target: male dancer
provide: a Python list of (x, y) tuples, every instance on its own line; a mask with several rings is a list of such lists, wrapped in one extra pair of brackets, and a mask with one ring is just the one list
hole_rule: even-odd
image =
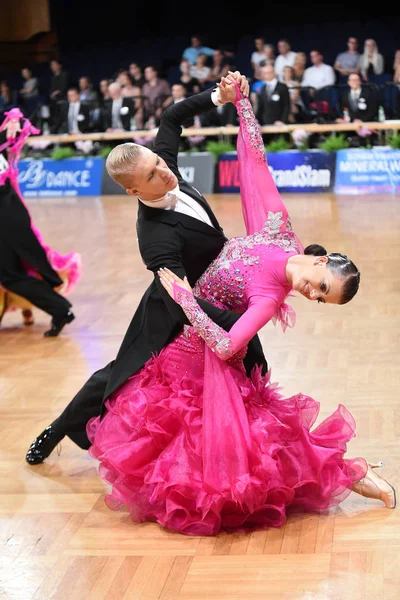
[[(92, 375), (59, 417), (34, 440), (26, 456), (27, 463), (34, 464), (42, 463), (66, 434), (82, 449), (89, 449), (90, 443), (86, 434), (86, 424), (92, 417), (104, 414), (104, 401), (149, 360), (179, 334), (184, 324), (189, 324), (183, 311), (170, 297), (160, 282), (157, 272), (160, 267), (166, 267), (193, 285), (220, 252), (227, 239), (205, 198), (183, 179), (179, 171), (177, 161), (182, 123), (227, 101), (219, 83), (216, 89), (210, 89), (170, 106), (163, 114), (153, 151), (139, 145), (128, 143), (117, 146), (109, 155), (106, 166), (111, 177), (125, 189), (127, 193), (139, 199), (137, 230), (140, 252), (146, 267), (154, 273), (154, 280), (145, 293), (134, 315), (115, 360)], [(211, 303), (198, 299), (203, 310), (219, 325), (229, 331), (241, 315), (217, 308)], [(260, 365), (264, 374), (268, 368), (257, 335), (249, 344), (244, 362), (248, 375), (255, 365)], [(246, 98), (249, 92), (248, 81), (240, 72), (230, 73), (228, 79), (237, 82)]]

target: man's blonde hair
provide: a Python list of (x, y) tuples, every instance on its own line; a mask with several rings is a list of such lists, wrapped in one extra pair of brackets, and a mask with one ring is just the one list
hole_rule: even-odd
[(108, 173), (113, 180), (126, 190), (132, 186), (132, 172), (138, 161), (142, 148), (140, 145), (133, 143), (125, 143), (117, 146), (111, 151), (106, 160), (106, 168)]

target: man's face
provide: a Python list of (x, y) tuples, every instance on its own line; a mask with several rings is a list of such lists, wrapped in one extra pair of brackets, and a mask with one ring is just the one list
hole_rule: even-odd
[(68, 90), (67, 96), (68, 94), (68, 100), (70, 103), (74, 103), (78, 102), (79, 98), (79, 95), (76, 90)]
[(154, 202), (154, 207), (161, 207), (161, 204), (157, 205), (157, 201), (164, 196), (167, 192), (171, 191), (177, 186), (178, 182), (177, 178), (169, 168), (164, 160), (148, 148), (142, 148), (141, 152), (132, 174), (132, 186), (126, 190), (128, 194), (137, 196), (146, 201)]
[(359, 76), (356, 74), (351, 74), (348, 79), (348, 81), (349, 87), (353, 90), (359, 89), (361, 81)]

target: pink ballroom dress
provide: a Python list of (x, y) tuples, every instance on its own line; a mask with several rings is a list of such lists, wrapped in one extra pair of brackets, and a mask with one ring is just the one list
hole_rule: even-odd
[[(191, 293), (176, 286), (175, 297), (191, 323), (166, 347), (107, 400), (107, 412), (103, 418), (94, 418), (88, 423), (87, 432), (92, 445), (88, 453), (100, 462), (100, 475), (112, 488), (106, 496), (106, 505), (113, 510), (128, 509), (134, 522), (153, 521), (170, 530), (189, 535), (214, 535), (222, 531), (244, 532), (282, 526), (286, 522), (288, 509), (318, 511), (337, 505), (349, 495), (355, 482), (365, 475), (367, 467), (365, 460), (344, 458), (349, 440), (355, 436), (355, 420), (343, 405), (313, 429), (319, 413), (319, 402), (300, 393), (285, 399), (271, 380), (270, 371), (264, 376), (255, 368), (250, 379), (246, 375), (242, 360), (249, 340), (270, 320), (281, 322), (283, 329), (293, 325), (294, 313), (284, 302), (292, 290), (285, 276), (285, 267), (289, 257), (304, 251), (292, 228), (290, 219), (268, 168), (263, 142), (249, 100), (237, 96), (236, 105), (240, 120), (240, 129), (237, 142), (243, 212), (247, 235), (229, 240), (219, 255), (202, 276)], [(217, 326), (199, 307), (195, 296), (211, 301), (221, 308), (239, 311), (242, 315), (229, 333)]]

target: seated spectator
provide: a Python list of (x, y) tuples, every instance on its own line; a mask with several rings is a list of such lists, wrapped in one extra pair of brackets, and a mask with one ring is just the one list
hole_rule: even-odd
[(393, 82), (395, 83), (399, 83), (400, 81), (400, 50), (397, 50), (395, 53), (393, 65)]
[(20, 92), (21, 95), (24, 100), (28, 99), (33, 100), (31, 99), (37, 100), (39, 96), (39, 88), (38, 79), (32, 75), (32, 71), (28, 68), (22, 68), (21, 74), (24, 80), (23, 86)]
[(172, 102), (171, 89), (169, 83), (165, 80), (159, 78), (157, 69), (153, 66), (147, 66), (145, 69), (145, 76), (146, 82), (143, 86), (142, 93), (145, 98), (145, 103), (144, 107), (147, 119), (148, 116), (154, 118), (156, 127), (158, 125), (162, 115), (165, 110)]
[(230, 64), (224, 56), (223, 51), (216, 49), (213, 55), (213, 64), (209, 73), (207, 80), (209, 82), (210, 86), (220, 81), (222, 77), (227, 76), (229, 70), (232, 70)]
[[(340, 110), (342, 114), (347, 109), (351, 122), (357, 123), (368, 122), (377, 120), (378, 112), (378, 104), (376, 94), (373, 89), (361, 85), (361, 76), (357, 73), (351, 73), (348, 78), (348, 83), (350, 90), (343, 93), (340, 100)], [(336, 122), (344, 122), (345, 118), (337, 118)]]
[(306, 67), (307, 59), (306, 54), (303, 52), (298, 52), (296, 55), (295, 60), (293, 65), (294, 75), (294, 79), (300, 82), (302, 81)]
[(61, 101), (65, 99), (69, 83), (69, 74), (63, 70), (62, 66), (60, 62), (56, 60), (52, 60), (50, 63), (50, 68), (53, 74), (51, 81), (50, 93), (50, 97), (53, 102)]
[(0, 84), (0, 116), (2, 117), (5, 112), (10, 110), (18, 105), (16, 94), (10, 87), (6, 81), (2, 81)]
[(104, 105), (102, 111), (102, 121), (103, 125), (102, 130), (108, 132), (125, 130), (126, 131), (131, 130), (131, 122), (134, 118), (136, 113), (136, 107), (134, 98), (122, 96), (122, 92), (120, 84), (116, 82), (112, 82), (109, 86), (109, 98), (104, 100)]
[(86, 76), (82, 76), (79, 80), (79, 84), (80, 100), (87, 103), (96, 104), (98, 100), (97, 92), (93, 88), (90, 79)]
[(261, 125), (270, 125), (272, 124), (281, 125), (289, 122), (290, 104), (290, 97), (288, 87), (283, 83), (278, 81), (277, 75), (274, 69), (271, 65), (261, 67), (260, 72), (261, 80), (263, 83), (262, 87), (256, 92), (252, 92), (251, 97), (257, 119)]
[(268, 43), (268, 50), (263, 37), (259, 37), (254, 40), (255, 49), (251, 56), (251, 63), (253, 70), (253, 75), (254, 79), (259, 79), (259, 71), (260, 63), (265, 62), (266, 65), (270, 59), (274, 60), (274, 49), (272, 45)]
[[(183, 84), (181, 83), (177, 83), (172, 86), (172, 87), (171, 91), (174, 104), (180, 102), (186, 98), (186, 90)], [(188, 127), (192, 127), (194, 124), (194, 118), (190, 118), (185, 122), (183, 123), (183, 127), (187, 128)]]
[(208, 80), (211, 70), (206, 64), (207, 62), (207, 56), (204, 54), (199, 54), (197, 58), (196, 64), (190, 67), (190, 76), (198, 80), (201, 86), (205, 86), (205, 85)]
[(285, 66), (293, 66), (295, 61), (296, 53), (291, 50), (291, 46), (288, 40), (284, 39), (280, 39), (278, 43), (278, 48), (279, 54), (276, 59), (274, 65), (276, 75), (279, 80), (282, 81), (283, 75), (283, 70)]
[(142, 88), (145, 82), (145, 79), (142, 72), (142, 68), (136, 63), (131, 63), (129, 67), (129, 74), (132, 80), (133, 85), (137, 87)]
[(67, 92), (67, 100), (68, 101), (61, 103), (57, 121), (53, 124), (53, 129), (52, 133), (67, 133), (71, 134), (86, 133), (90, 130), (90, 108), (87, 103), (81, 102), (78, 89), (75, 87), (70, 87)]
[(186, 59), (182, 59), (180, 63), (180, 67), (181, 75), (179, 79), (180, 83), (182, 83), (185, 87), (187, 95), (190, 96), (199, 92), (200, 92), (200, 86), (199, 81), (195, 78), (191, 76), (190, 71), (190, 66), (191, 68), (190, 62)]
[(302, 87), (310, 87), (317, 90), (330, 85), (334, 85), (336, 79), (334, 70), (331, 66), (324, 63), (322, 53), (318, 50), (312, 50), (310, 53), (310, 59), (313, 66), (306, 69), (303, 76), (301, 84)]
[(128, 72), (129, 71), (122, 71), (118, 76), (117, 81), (121, 87), (121, 93), (123, 97), (133, 97), (141, 95), (141, 88), (135, 85), (134, 84), (132, 78)]
[(196, 65), (199, 54), (204, 54), (207, 56), (212, 56), (215, 50), (208, 47), (203, 46), (200, 37), (196, 35), (191, 37), (191, 46), (187, 47), (183, 52), (182, 57), (188, 60), (191, 65)]
[(360, 68), (363, 79), (367, 81), (370, 75), (381, 75), (384, 71), (384, 60), (382, 54), (379, 53), (377, 45), (374, 39), (366, 39), (364, 46), (364, 51), (360, 58)]
[(350, 73), (355, 72), (360, 73), (360, 55), (358, 51), (358, 42), (357, 38), (353, 37), (349, 37), (347, 44), (348, 50), (339, 54), (336, 58), (334, 69), (339, 72), (340, 75), (347, 78)]
[(111, 82), (109, 79), (104, 79), (100, 81), (100, 85), (99, 86), (100, 90), (99, 105), (103, 107), (105, 100), (106, 100), (110, 98), (109, 90), (109, 86)]
[(294, 71), (293, 67), (285, 66), (283, 73), (283, 82), (288, 88), (290, 97), (291, 105), (288, 121), (291, 123), (301, 122), (305, 122), (306, 118), (305, 109), (304, 103), (301, 96), (301, 92), (299, 82), (294, 79)]

